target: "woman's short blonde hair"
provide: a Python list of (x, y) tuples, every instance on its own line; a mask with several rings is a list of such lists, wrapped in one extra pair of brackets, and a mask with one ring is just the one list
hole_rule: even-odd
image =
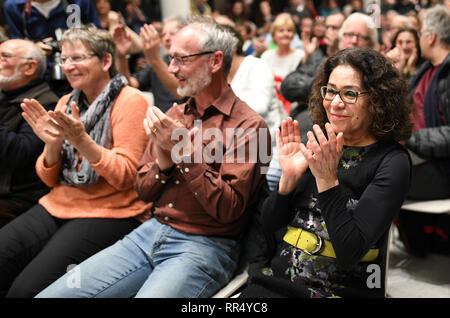
[(81, 41), (86, 47), (92, 50), (97, 57), (101, 59), (109, 53), (112, 57), (112, 63), (109, 69), (109, 74), (111, 78), (117, 74), (117, 70), (115, 64), (115, 44), (111, 34), (106, 30), (99, 29), (93, 24), (83, 26), (79, 27), (75, 27), (68, 29), (64, 32), (60, 42), (60, 47), (62, 47), (63, 43), (68, 42), (73, 43), (77, 41)]
[(282, 13), (278, 15), (277, 15), (274, 21), (271, 26), (270, 31), (273, 39), (274, 35), (274, 34), (277, 29), (281, 27), (285, 26), (289, 27), (292, 31), (296, 32), (296, 27), (294, 22), (290, 14), (288, 13)]

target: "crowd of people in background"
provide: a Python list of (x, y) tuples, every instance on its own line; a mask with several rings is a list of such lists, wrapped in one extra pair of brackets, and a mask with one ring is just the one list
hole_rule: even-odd
[[(374, 47), (396, 61), (396, 65), (406, 77), (410, 78), (422, 61), (417, 43), (423, 16), (426, 10), (436, 4), (448, 5), (448, 1), (394, 0), (383, 0), (376, 17), (373, 9), (367, 5), (366, 9), (362, 0), (346, 1), (294, 0), (277, 1), (239, 0), (219, 1), (191, 0), (191, 13), (200, 15), (213, 17), (219, 20), (226, 18), (239, 30), (244, 39), (244, 55), (253, 55), (267, 60), (274, 71), (278, 96), (289, 114), (290, 103), (278, 90), (283, 78), (294, 69), (286, 61), (290, 59), (297, 67), (299, 60), (306, 61), (314, 49), (319, 48), (328, 56), (335, 50), (337, 41), (331, 43), (326, 34), (328, 28), (325, 21), (331, 15), (339, 15), (346, 18), (353, 13), (358, 12), (369, 15), (376, 24), (378, 35)], [(149, 0), (130, 0), (126, 1), (108, 0), (82, 1), (78, 0), (72, 3), (80, 4), (82, 23), (90, 22), (113, 33), (117, 25), (125, 27), (126, 35), (130, 37), (132, 45), (128, 50), (130, 72), (135, 73), (148, 66), (147, 60), (139, 36), (142, 27), (147, 24), (153, 26), (160, 36), (164, 32), (159, 1)], [(58, 10), (55, 1), (25, 1), (35, 8), (40, 9), (51, 29), (43, 28), (43, 17), (34, 17), (31, 8), (24, 17), (31, 15), (29, 19), (24, 19), (21, 11), (12, 4), (18, 2), (3, 0), (4, 9), (0, 14), (0, 38), (28, 38), (39, 44), (45, 51), (50, 61), (56, 48), (52, 44), (58, 34), (54, 30), (64, 28), (65, 16), (63, 10)], [(286, 49), (282, 42), (280, 23), (283, 19), (283, 27), (294, 31)], [(411, 43), (416, 42), (417, 49), (405, 48), (406, 43), (399, 46), (398, 42)], [(69, 89), (67, 85), (61, 88), (55, 84), (55, 90), (67, 93)], [(410, 39), (404, 39), (409, 33), (396, 34), (399, 30), (409, 28)], [(45, 77), (51, 79), (50, 68)], [(273, 54), (278, 59), (269, 58)], [(161, 47), (162, 56), (165, 49)], [(55, 7), (52, 15), (48, 16)]]
[[(360, 285), (362, 266), (350, 275), (335, 269), (337, 265), (353, 266), (370, 251), (378, 249), (394, 219), (410, 252), (425, 255), (424, 245), (409, 240), (410, 231), (419, 231), (434, 220), (397, 214), (405, 198), (425, 200), (450, 198), (450, 0), (382, 0), (379, 8), (360, 0), (270, 0), (190, 1), (190, 17), (204, 17), (208, 22), (187, 22), (180, 15), (162, 19), (159, 0), (2, 0), (0, 18), (0, 142), (5, 145), (0, 150), (0, 271), (0, 297), (34, 297), (51, 285), (41, 296), (71, 295), (57, 280), (71, 263), (82, 263), (94, 278), (99, 263), (120, 261), (111, 255), (121, 250), (136, 256), (134, 242), (144, 250), (149, 242), (141, 239), (145, 233), (173, 228), (181, 233), (167, 234), (168, 239), (192, 239), (189, 235), (200, 235), (203, 239), (191, 246), (204, 245), (204, 259), (224, 250), (224, 259), (211, 260), (226, 275), (221, 279), (209, 266), (189, 263), (185, 254), (172, 251), (181, 264), (167, 264), (175, 270), (197, 278), (192, 293), (158, 293), (148, 284), (151, 276), (161, 288), (169, 274), (152, 265), (125, 290), (105, 291), (105, 295), (183, 297), (209, 297), (231, 278), (239, 259), (237, 243), (245, 226), (247, 208), (257, 206), (262, 215), (263, 228), (280, 239), (279, 229), (289, 229), (277, 245), (277, 257), (265, 259), (265, 273), (255, 272), (244, 296), (331, 297), (335, 295), (381, 296), (385, 293), (366, 293)], [(227, 125), (268, 128), (271, 138), (267, 147), (273, 158), (267, 164), (207, 166), (178, 165), (168, 159), (167, 137), (173, 128), (189, 127), (191, 137), (195, 135), (194, 120), (201, 119), (224, 132)], [(307, 223), (307, 230), (336, 246), (326, 267), (315, 272), (314, 264), (289, 237)], [(360, 117), (349, 125), (340, 124), (334, 111), (345, 104)], [(70, 28), (67, 7), (71, 4), (79, 5), (81, 28)], [(336, 206), (358, 216), (352, 221), (330, 216)], [(317, 159), (316, 154), (325, 149), (335, 167), (323, 173), (325, 159)], [(373, 219), (370, 201), (390, 199)], [(332, 193), (339, 183), (356, 197), (345, 204), (343, 193)], [(351, 236), (357, 254), (341, 252)], [(186, 206), (173, 208), (174, 200), (181, 192)], [(187, 214), (205, 210), (208, 215), (186, 220)], [(213, 272), (195, 276), (199, 266), (204, 266)], [(183, 275), (176, 276), (180, 290), (186, 287)], [(279, 208), (284, 207), (284, 219), (273, 218)], [(232, 112), (227, 103), (232, 100), (240, 106)], [(370, 170), (371, 175), (360, 175), (360, 165)], [(294, 286), (286, 285), (276, 281), (288, 277)], [(262, 167), (267, 168), (263, 180), (256, 176)], [(373, 221), (377, 229), (368, 228), (365, 220)], [(338, 230), (345, 223), (349, 236)], [(198, 64), (198, 69), (187, 69), (190, 62)], [(128, 240), (112, 245), (129, 233)], [(183, 261), (192, 266), (182, 272)], [(377, 180), (386, 186), (379, 192)], [(193, 204), (200, 194), (204, 202)], [(90, 246), (83, 245), (85, 240), (96, 242)], [(152, 257), (163, 263), (152, 249)], [(208, 279), (221, 282), (209, 286)], [(209, 238), (224, 235), (227, 240)], [(196, 171), (203, 179), (191, 177)], [(323, 207), (314, 207), (322, 199)]]

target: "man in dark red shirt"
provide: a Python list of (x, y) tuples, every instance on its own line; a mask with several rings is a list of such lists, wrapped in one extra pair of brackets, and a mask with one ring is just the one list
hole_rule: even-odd
[(80, 288), (67, 287), (67, 274), (42, 292), (38, 297), (210, 297), (232, 278), (239, 259), (240, 237), (247, 222), (247, 208), (257, 200), (258, 189), (264, 180), (264, 171), (270, 160), (270, 135), (264, 119), (237, 97), (227, 83), (227, 76), (231, 66), (236, 40), (228, 30), (211, 21), (198, 18), (180, 29), (173, 39), (170, 50), (171, 60), (168, 70), (178, 79), (178, 95), (191, 97), (185, 104), (173, 106), (166, 114), (155, 107), (150, 107), (144, 120), (144, 126), (150, 139), (138, 169), (136, 189), (141, 199), (147, 202), (153, 202), (152, 217), (120, 241), (79, 265), (81, 274)]

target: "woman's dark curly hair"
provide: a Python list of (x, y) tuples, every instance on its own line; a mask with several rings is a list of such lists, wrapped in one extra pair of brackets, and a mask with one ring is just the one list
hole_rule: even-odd
[(401, 141), (407, 139), (411, 135), (412, 129), (412, 124), (410, 116), (412, 105), (408, 96), (406, 83), (400, 76), (398, 72), (388, 59), (373, 49), (365, 48), (352, 48), (343, 50), (328, 58), (319, 70), (314, 82), (308, 105), (309, 110), (312, 121), (323, 128), (328, 119), (323, 104), (323, 99), (320, 93), (320, 87), (327, 85), (331, 73), (337, 66), (344, 65), (348, 65), (361, 72), (363, 90), (369, 92), (368, 97), (368, 112), (372, 115), (373, 119), (370, 125), (369, 130), (376, 140), (392, 140)]

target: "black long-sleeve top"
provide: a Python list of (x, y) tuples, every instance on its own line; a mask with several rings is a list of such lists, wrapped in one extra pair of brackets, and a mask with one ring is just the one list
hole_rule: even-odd
[(276, 190), (270, 193), (262, 202), (260, 206), (262, 224), (267, 233), (275, 233), (289, 225), (306, 229), (331, 242), (336, 253), (336, 258), (321, 256), (311, 256), (281, 240), (271, 264), (275, 276), (281, 276), (295, 283), (301, 281), (301, 285), (314, 286), (312, 296), (329, 296), (344, 286), (359, 289), (366, 289), (367, 263), (359, 262), (369, 249), (379, 247), (381, 239), (388, 229), (399, 210), (409, 189), (410, 181), (410, 159), (403, 147), (395, 143), (378, 142), (366, 147), (345, 147), (338, 168), (339, 185), (318, 194), (315, 180), (308, 169), (294, 191), (288, 195), (281, 195)]

